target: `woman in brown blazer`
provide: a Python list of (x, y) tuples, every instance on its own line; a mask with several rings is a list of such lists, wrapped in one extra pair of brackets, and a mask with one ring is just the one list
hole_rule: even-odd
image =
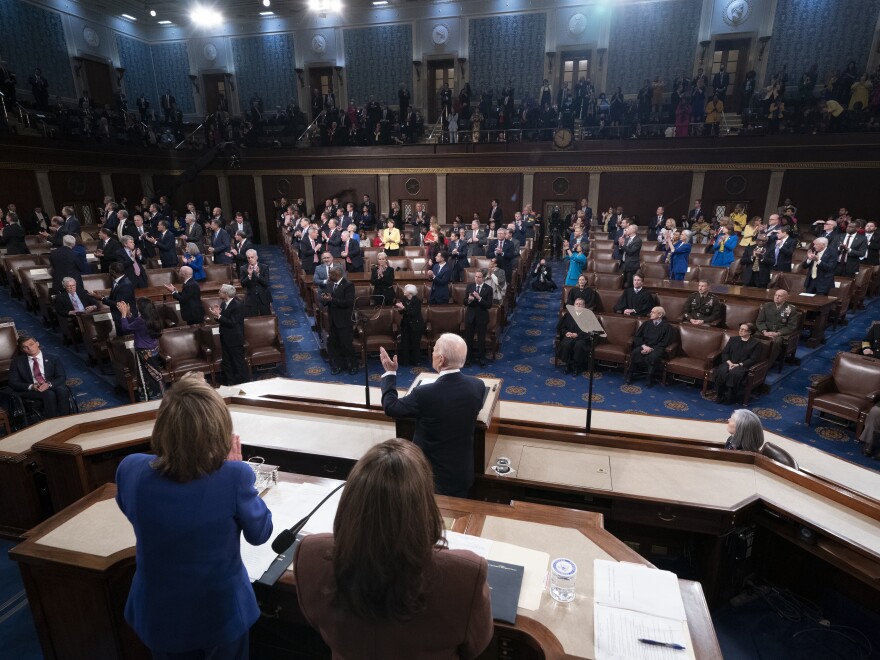
[(341, 498), (334, 524), (334, 534), (308, 535), (300, 544), (295, 561), (298, 598), (303, 615), (332, 649), (334, 659), (383, 660), (398, 658), (410, 660), (470, 659), (477, 656), (490, 644), (494, 629), (491, 615), (486, 560), (468, 551), (445, 549), (442, 519), (434, 499), (431, 469), (420, 449), (412, 443), (394, 438), (371, 448), (352, 470)]

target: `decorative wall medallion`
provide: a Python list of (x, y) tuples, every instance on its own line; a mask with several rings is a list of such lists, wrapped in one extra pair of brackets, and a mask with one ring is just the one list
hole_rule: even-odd
[(416, 195), (420, 190), (420, 182), (414, 178), (410, 178), (405, 182), (405, 187), (407, 191), (410, 195)]
[(724, 184), (726, 192), (731, 195), (740, 195), (745, 191), (747, 184), (746, 179), (740, 175), (733, 175), (725, 180)]
[(562, 195), (568, 192), (570, 185), (569, 180), (563, 177), (557, 177), (553, 182), (552, 186), (555, 194)]
[(722, 18), (727, 25), (734, 27), (738, 26), (745, 22), (749, 17), (751, 12), (751, 0), (730, 0), (726, 5), (722, 14)]
[(67, 182), (69, 191), (75, 196), (82, 196), (86, 194), (87, 186), (85, 181), (80, 175), (73, 175), (69, 177)]
[(312, 37), (311, 46), (313, 52), (320, 55), (325, 53), (327, 49), (327, 40), (322, 34), (318, 34)]
[(444, 24), (438, 24), (434, 26), (432, 33), (432, 38), (433, 42), (437, 45), (441, 45), (445, 44), (448, 40), (449, 36), (449, 31), (448, 27)]
[(580, 35), (585, 31), (587, 23), (586, 16), (582, 13), (575, 13), (570, 18), (568, 27), (569, 31), (572, 35)]
[(282, 195), (285, 196), (289, 194), (291, 187), (290, 180), (283, 178), (278, 181), (277, 186), (277, 192)]
[(205, 59), (212, 62), (216, 60), (218, 53), (217, 47), (212, 43), (208, 42), (204, 47), (203, 52)]
[(96, 49), (101, 43), (99, 34), (95, 29), (89, 26), (83, 27), (82, 35), (85, 42), (90, 46)]

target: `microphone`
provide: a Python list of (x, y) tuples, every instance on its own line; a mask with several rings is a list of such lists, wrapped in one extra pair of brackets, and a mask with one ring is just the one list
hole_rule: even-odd
[(283, 554), (296, 540), (297, 535), (304, 527), (321, 506), (333, 496), (338, 491), (344, 487), (345, 483), (342, 483), (334, 489), (326, 496), (304, 517), (291, 527), (282, 531), (275, 539), (272, 543), (272, 550), (278, 554)]

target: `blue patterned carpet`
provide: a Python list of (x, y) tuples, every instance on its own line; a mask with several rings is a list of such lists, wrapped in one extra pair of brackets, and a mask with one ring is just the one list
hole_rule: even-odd
[[(585, 375), (565, 376), (562, 369), (553, 366), (552, 351), (560, 292), (546, 292), (524, 291), (506, 330), (498, 358), (483, 370), (475, 366), (466, 369), (470, 374), (504, 378), (503, 399), (574, 407), (586, 407), (588, 381)], [(803, 361), (799, 367), (787, 366), (782, 374), (772, 374), (770, 393), (752, 399), (750, 407), (764, 420), (765, 427), (856, 463), (876, 470), (880, 464), (861, 455), (853, 430), (814, 416), (812, 426), (805, 425), (806, 389), (810, 381), (828, 373), (835, 355), (863, 336), (873, 319), (880, 318), (880, 300), (873, 300), (862, 312), (850, 315), (848, 325), (828, 334), (826, 343), (818, 349), (799, 348), (798, 357)], [(593, 399), (595, 409), (650, 415), (654, 414), (704, 420), (725, 421), (733, 407), (720, 405), (701, 395), (699, 386), (679, 383), (645, 389), (642, 384), (624, 385), (620, 369), (596, 372)], [(328, 364), (320, 357), (317, 339), (279, 247), (261, 247), (261, 257), (272, 265), (273, 294), (287, 350), (287, 377), (362, 385), (364, 374), (330, 377)], [(103, 371), (88, 368), (84, 352), (66, 349), (56, 334), (43, 328), (37, 317), (25, 311), (20, 301), (12, 300), (5, 289), (0, 291), (0, 304), (4, 315), (12, 316), (20, 329), (33, 333), (48, 352), (63, 356), (82, 411), (123, 404), (128, 400), (115, 389), (108, 367)], [(426, 358), (422, 366), (400, 372), (400, 386), (408, 386), (417, 373), (430, 367)], [(382, 371), (377, 359), (370, 360), (371, 381), (378, 382)], [(558, 277), (564, 270), (557, 266)]]

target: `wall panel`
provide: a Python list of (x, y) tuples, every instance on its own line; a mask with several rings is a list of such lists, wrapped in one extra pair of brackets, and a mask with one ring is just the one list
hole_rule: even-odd
[(348, 29), (344, 30), (346, 81), (349, 99), (354, 99), (362, 106), (370, 97), (396, 105), (398, 101), (397, 93), (400, 83), (406, 83), (409, 88), (413, 69), (412, 24), (400, 24)]
[[(534, 175), (533, 202), (533, 209), (539, 212), (543, 212), (545, 202), (554, 201), (573, 201), (578, 202), (581, 198), (588, 198), (589, 181), (590, 177), (589, 173), (539, 173)], [(562, 189), (567, 186), (567, 190), (562, 193)]]
[(124, 196), (128, 199), (127, 206), (129, 210), (133, 209), (135, 205), (139, 203), (141, 199), (147, 192), (143, 188), (140, 175), (133, 173), (115, 173), (111, 175), (111, 180), (113, 187), (114, 196), (117, 201), (121, 201)]
[[(260, 231), (253, 177), (249, 175), (229, 175), (228, 179), (230, 195), (232, 206), (230, 217), (236, 212), (248, 213), (253, 227), (255, 243), (260, 243), (263, 238)], [(268, 217), (268, 229), (271, 234), (274, 230), (274, 216), (269, 212)]]
[[(29, 170), (4, 170), (0, 176), (0, 202), (4, 211), (10, 202), (16, 204), (18, 214), (22, 220), (30, 214), (36, 206), (43, 206), (34, 172)], [(58, 209), (43, 209), (47, 214), (52, 215), (57, 214), (60, 209), (60, 201), (55, 197), (55, 202), (59, 205)]]
[(474, 212), (479, 212), (481, 219), (485, 222), (489, 211), (492, 198), (498, 198), (505, 222), (512, 221), (514, 212), (522, 207), (522, 175), (514, 173), (502, 173), (500, 174), (451, 174), (447, 176), (447, 218), (451, 220), (455, 214), (460, 214), (465, 218), (471, 218)]
[[(90, 200), (96, 205), (100, 204), (104, 195), (100, 174), (96, 172), (53, 171), (48, 174), (54, 201), (59, 211), (62, 205), (69, 201), (81, 201)], [(79, 219), (84, 222), (83, 218)]]
[(519, 99), (528, 94), (535, 96), (539, 91), (542, 78), (546, 46), (547, 13), (535, 13), (498, 16), (471, 19), (469, 23), (469, 76), (473, 90), (484, 92), (492, 90), (496, 96), (509, 84), (513, 84), (515, 97)]
[(599, 208), (594, 210), (594, 214), (600, 214), (610, 206), (623, 206), (625, 215), (638, 215), (639, 223), (644, 225), (649, 217), (653, 215), (659, 205), (665, 206), (666, 212), (677, 217), (689, 210), (692, 174), (688, 172), (628, 173), (602, 173), (599, 194)]
[(793, 203), (798, 209), (797, 217), (801, 223), (808, 223), (831, 214), (836, 215), (840, 207), (846, 206), (854, 218), (877, 219), (877, 211), (880, 206), (880, 188), (877, 184), (877, 171), (868, 169), (853, 170), (822, 171), (818, 170), (790, 170), (785, 173), (781, 190), (781, 200), (772, 200), (779, 205), (787, 197), (791, 198)]
[[(429, 212), (437, 211), (437, 198), (436, 175), (432, 174), (417, 174), (413, 175), (399, 174), (394, 174), (389, 176), (389, 186), (390, 200), (427, 200)], [(417, 193), (410, 195), (405, 184), (411, 179), (416, 179), (420, 185)], [(450, 221), (454, 216), (454, 212), (446, 217)], [(389, 209), (380, 209), (380, 213), (387, 213)]]
[[(199, 175), (193, 180), (182, 185), (171, 195), (171, 188), (176, 176), (154, 174), (155, 197), (157, 198), (162, 195), (168, 195), (174, 212), (180, 215), (181, 219), (185, 213), (187, 202), (191, 201), (201, 210), (204, 201), (208, 201), (212, 207), (220, 205), (219, 185), (215, 175)], [(224, 216), (231, 219), (230, 210), (224, 208)]]
[(768, 191), (770, 176), (770, 170), (748, 171), (724, 170), (724, 171), (708, 171), (705, 176), (702, 197), (703, 207), (707, 209), (713, 209), (716, 203), (733, 202), (748, 202), (747, 213), (750, 218), (754, 215), (763, 215)]
[(370, 195), (372, 201), (378, 203), (378, 177), (374, 175), (320, 175), (313, 178), (315, 204), (322, 209), (325, 199), (337, 197), (341, 203), (353, 202), (357, 203), (361, 201), (364, 194)]

